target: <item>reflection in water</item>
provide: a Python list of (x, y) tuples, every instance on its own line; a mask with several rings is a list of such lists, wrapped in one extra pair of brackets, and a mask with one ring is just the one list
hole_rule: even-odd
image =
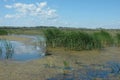
[(9, 41), (4, 40), (4, 42), (3, 43), (6, 51), (5, 54), (6, 54), (5, 58), (8, 59), (12, 59), (12, 55), (14, 54), (14, 49), (12, 43)]
[(30, 45), (26, 44), (16, 41), (1, 40), (0, 41), (0, 59), (5, 59), (20, 60), (20, 61), (23, 60), (21, 61), (26, 60), (30, 60), (42, 57), (43, 56), (45, 56), (43, 54), (45, 53), (43, 52), (42, 51), (41, 47), (37, 46), (35, 46), (39, 48), (40, 49), (36, 49), (34, 45)]
[(0, 46), (0, 59), (2, 55), (2, 48)]
[(120, 76), (120, 63), (114, 62), (110, 62), (102, 65), (96, 65), (98, 64), (94, 65), (89, 65), (85, 67), (83, 66), (82, 68), (78, 69), (74, 70), (76, 69), (72, 70), (73, 71), (69, 73), (64, 75), (65, 74), (57, 74), (55, 77), (47, 79), (48, 80), (112, 80), (114, 79), (110, 79), (113, 78), (115, 79), (113, 80), (119, 80), (115, 78), (119, 77), (120, 77), (119, 74)]
[(43, 37), (39, 37), (39, 36), (35, 38), (33, 42), (36, 50), (41, 50), (44, 54), (46, 51), (46, 45), (45, 38)]
[(0, 58), (11, 59), (13, 54), (14, 54), (14, 49), (11, 42), (6, 40), (0, 40)]

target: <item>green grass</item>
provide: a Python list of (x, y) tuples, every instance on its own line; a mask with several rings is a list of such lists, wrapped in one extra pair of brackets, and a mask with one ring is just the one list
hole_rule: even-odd
[(5, 30), (0, 30), (0, 35), (7, 35), (9, 33)]
[(47, 47), (53, 47), (51, 48), (60, 47), (64, 47), (65, 49), (76, 50), (84, 50), (101, 49), (103, 47), (108, 47), (113, 45), (114, 44), (118, 44), (120, 43), (118, 35), (119, 34), (115, 35), (120, 31), (118, 30), (113, 30), (97, 29), (82, 29), (66, 28), (58, 28), (52, 27), (49, 27), (45, 28), (5, 28), (1, 29), (4, 30), (8, 32), (10, 34), (17, 34), (34, 35), (44, 35), (46, 38)]
[[(114, 43), (115, 45), (114, 41), (113, 36), (105, 30), (100, 30), (92, 33), (88, 33), (84, 31), (85, 32), (81, 31), (69, 30), (70, 31), (64, 30), (63, 30), (56, 28), (52, 28), (44, 30), (44, 33), (46, 37), (47, 46), (50, 47), (54, 47), (52, 48), (59, 47), (63, 47), (67, 49), (74, 50), (88, 50), (97, 49), (101, 49), (103, 47), (109, 47), (113, 45)], [(117, 38), (119, 38), (118, 36), (120, 35), (117, 35)], [(120, 40), (118, 41), (119, 43), (120, 41)]]
[[(14, 54), (14, 49), (11, 42), (6, 40), (1, 40), (1, 41), (3, 44), (5, 48), (5, 58), (7, 59), (12, 58), (13, 52)], [(2, 49), (4, 48), (0, 47), (0, 54), (4, 54), (2, 52)]]
[(113, 43), (114, 42), (112, 37), (107, 31), (103, 30), (102, 30), (98, 32), (94, 32), (93, 34), (99, 41), (102, 46), (102, 47), (111, 46)]
[(120, 33), (117, 33), (116, 36), (116, 42), (118, 47), (120, 47)]

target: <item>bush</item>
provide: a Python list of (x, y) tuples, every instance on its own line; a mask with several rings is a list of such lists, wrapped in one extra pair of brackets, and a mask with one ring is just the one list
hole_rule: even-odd
[(51, 46), (54, 47), (58, 46), (59, 42), (60, 44), (61, 31), (60, 30), (56, 28), (51, 28), (53, 29), (48, 29), (44, 31), (44, 33), (46, 37), (47, 46)]
[(0, 35), (7, 35), (9, 33), (5, 30), (0, 30)]
[(44, 31), (46, 37), (47, 45), (47, 46), (54, 47), (52, 48), (57, 47), (62, 47), (72, 50), (87, 50), (101, 48), (101, 44), (99, 39), (98, 41), (98, 38), (94, 35), (89, 34), (84, 32), (76, 31), (78, 32), (74, 31), (63, 31), (59, 29), (55, 28), (51, 29), (48, 29)]
[(118, 33), (116, 34), (117, 46), (120, 47), (120, 33)]
[(93, 34), (99, 41), (103, 47), (110, 46), (113, 44), (113, 40), (111, 35), (107, 32), (103, 30), (99, 31), (101, 32), (96, 32)]

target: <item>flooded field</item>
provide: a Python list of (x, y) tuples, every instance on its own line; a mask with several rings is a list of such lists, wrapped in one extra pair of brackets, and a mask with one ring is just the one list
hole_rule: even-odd
[[(45, 54), (43, 49), (45, 49), (45, 43), (43, 41), (42, 37), (39, 36), (39, 37), (40, 38), (31, 36), (23, 35), (13, 35), (13, 36), (12, 35), (10, 39), (10, 37), (9, 35), (9, 39), (7, 38), (3, 37), (5, 38), (1, 38), (0, 43), (0, 59), (2, 60), (6, 59), (13, 60), (21, 61), (28, 60), (37, 59), (43, 57), (44, 55)], [(16, 39), (12, 37), (17, 37), (19, 36), (20, 37), (31, 39), (31, 40), (22, 41), (18, 40), (15, 40)], [(8, 40), (11, 39), (14, 39), (12, 40)]]
[(48, 80), (119, 80), (120, 78), (120, 63), (112, 62), (110, 62), (105, 64), (99, 65), (97, 64), (85, 65), (78, 66), (82, 68), (77, 69), (74, 70), (74, 69), (64, 69), (65, 72), (66, 70), (69, 72), (66, 74), (62, 73), (64, 74), (59, 74), (55, 75), (55, 77), (47, 79)]
[(45, 80), (119, 80), (120, 78), (120, 49), (117, 47), (111, 47), (100, 49), (102, 50), (74, 51), (66, 50), (62, 48), (48, 48), (48, 50), (51, 55), (49, 56), (44, 56), (45, 54), (45, 49), (46, 45), (44, 41), (44, 38), (41, 37), (21, 35), (17, 36), (15, 35), (11, 35), (13, 36), (1, 36), (0, 45), (1, 45), (0, 50), (0, 80)]
[(49, 68), (63, 69), (63, 73), (62, 74), (58, 74), (51, 78), (47, 79), (48, 80), (119, 80), (120, 78), (120, 61), (119, 57), (120, 57), (119, 51), (120, 49), (116, 47), (108, 47), (110, 48), (105, 48), (101, 50), (99, 51), (101, 52), (91, 51), (81, 51), (79, 54), (76, 52), (71, 51), (71, 55), (68, 56), (67, 59), (63, 59), (70, 65), (65, 66), (67, 65), (63, 63), (64, 65), (63, 67), (53, 66)]

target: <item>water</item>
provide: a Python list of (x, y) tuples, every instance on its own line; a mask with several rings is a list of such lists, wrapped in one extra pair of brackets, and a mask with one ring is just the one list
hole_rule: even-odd
[(74, 70), (73, 70), (69, 73), (65, 75), (63, 74), (58, 74), (54, 76), (56, 77), (53, 77), (46, 80), (98, 80), (95, 78), (99, 78), (101, 80), (112, 80), (111, 77), (117, 77), (118, 76), (119, 78), (120, 72), (120, 63), (116, 62), (108, 62), (108, 63), (101, 65), (96, 65), (98, 64), (93, 65), (89, 65), (80, 69)]
[[(39, 45), (26, 44), (18, 41), (12, 41), (4, 40), (0, 40), (0, 59), (2, 60), (6, 59), (20, 61), (24, 61), (29, 60), (36, 59), (40, 58), (44, 56), (45, 52), (43, 49), (46, 47), (42, 45), (41, 46), (37, 41), (36, 44), (39, 44)], [(35, 44), (35, 42), (34, 39), (31, 43), (33, 42), (33, 44)]]

